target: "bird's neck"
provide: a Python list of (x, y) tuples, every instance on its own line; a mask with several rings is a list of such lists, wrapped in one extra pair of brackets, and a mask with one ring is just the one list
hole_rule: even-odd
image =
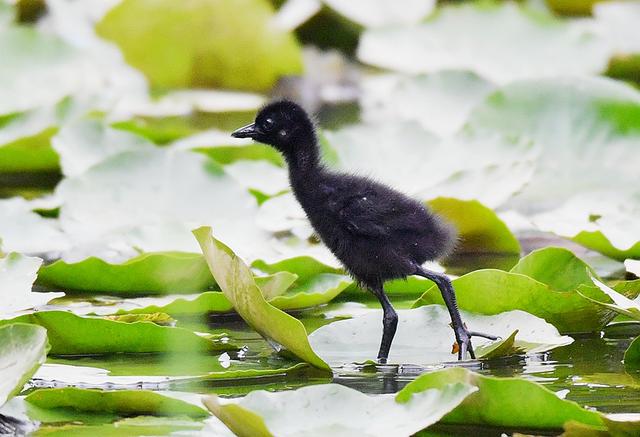
[(309, 185), (316, 177), (322, 173), (323, 167), (320, 160), (320, 155), (317, 143), (315, 140), (310, 144), (299, 147), (296, 147), (295, 151), (285, 156), (288, 165), (290, 181), (293, 189), (295, 191)]

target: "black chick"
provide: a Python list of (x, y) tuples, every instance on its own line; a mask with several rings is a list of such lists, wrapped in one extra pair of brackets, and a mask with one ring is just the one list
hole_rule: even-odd
[(446, 275), (424, 269), (421, 264), (447, 254), (456, 243), (456, 234), (453, 228), (419, 202), (389, 187), (368, 178), (330, 171), (320, 161), (318, 143), (313, 123), (301, 107), (291, 101), (279, 101), (266, 105), (258, 114), (254, 123), (239, 129), (231, 134), (238, 138), (249, 138), (270, 145), (281, 152), (288, 163), (290, 183), (294, 193), (314, 228), (322, 240), (359, 284), (370, 290), (381, 303), (383, 310), (383, 333), (378, 359), (381, 364), (386, 362), (397, 325), (398, 317), (383, 289), (384, 281), (415, 275), (425, 277), (436, 283), (441, 292), (450, 314), (458, 347), (458, 359), (462, 359), (468, 350), (471, 357), (475, 358), (470, 338), (476, 336), (496, 339), (489, 335), (468, 331), (461, 319), (452, 285)]

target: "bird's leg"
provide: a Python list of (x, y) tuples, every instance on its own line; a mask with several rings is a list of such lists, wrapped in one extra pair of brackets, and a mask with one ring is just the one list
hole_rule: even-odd
[(445, 274), (424, 269), (422, 266), (417, 266), (415, 274), (426, 278), (434, 282), (438, 286), (451, 318), (453, 328), (458, 346), (458, 359), (461, 360), (465, 358), (467, 351), (471, 358), (475, 360), (475, 354), (471, 342), (471, 337), (475, 336), (495, 340), (499, 337), (468, 330), (462, 320), (457, 303), (454, 289), (450, 280)]
[(378, 362), (381, 364), (386, 364), (393, 339), (397, 328), (398, 318), (397, 314), (384, 291), (382, 284), (378, 284), (375, 286), (369, 287), (371, 292), (378, 298), (383, 310), (383, 333), (380, 347), (378, 355)]

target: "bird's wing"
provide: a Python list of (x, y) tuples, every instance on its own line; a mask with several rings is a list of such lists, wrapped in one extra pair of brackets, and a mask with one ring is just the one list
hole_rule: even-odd
[(347, 230), (353, 234), (372, 237), (385, 237), (398, 230), (411, 230), (412, 226), (411, 222), (406, 219), (412, 214), (411, 205), (399, 200), (393, 196), (389, 196), (374, 190), (365, 190), (344, 199), (338, 213), (339, 220)]

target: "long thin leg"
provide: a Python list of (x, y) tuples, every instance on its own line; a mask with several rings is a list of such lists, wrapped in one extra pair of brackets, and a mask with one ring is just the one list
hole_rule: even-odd
[(387, 361), (391, 345), (396, 332), (398, 320), (397, 314), (384, 291), (382, 284), (375, 285), (377, 286), (370, 287), (370, 291), (378, 298), (383, 310), (383, 333), (380, 347), (378, 355), (378, 362), (384, 365)]
[(475, 354), (471, 342), (471, 337), (478, 336), (494, 340), (498, 337), (477, 332), (468, 331), (461, 318), (457, 303), (454, 289), (450, 280), (445, 274), (428, 270), (418, 265), (415, 274), (431, 280), (438, 286), (451, 318), (452, 325), (459, 348), (458, 351), (458, 359), (461, 360), (466, 356), (466, 352), (469, 352), (470, 358), (475, 359)]

